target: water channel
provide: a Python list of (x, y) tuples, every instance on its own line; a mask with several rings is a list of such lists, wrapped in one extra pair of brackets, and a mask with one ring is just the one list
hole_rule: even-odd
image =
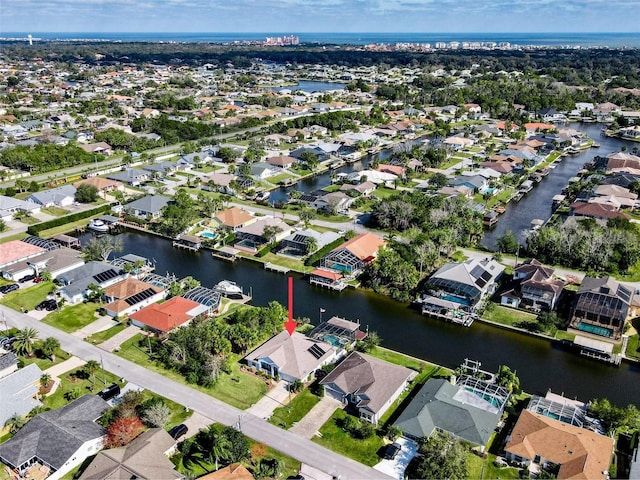
[(284, 86), (272, 87), (268, 88), (271, 91), (290, 90), (294, 92), (299, 90), (308, 93), (332, 91), (337, 90), (343, 90), (347, 85), (343, 83), (302, 80), (297, 80), (297, 84)]
[[(299, 275), (294, 283), (294, 316), (308, 316), (316, 325), (320, 319), (320, 308), (325, 308), (324, 319), (335, 314), (354, 321), (359, 319), (363, 326), (379, 333), (384, 346), (449, 367), (457, 367), (465, 357), (481, 361), (484, 367), (493, 371), (501, 364), (507, 364), (516, 370), (525, 389), (530, 392), (544, 394), (550, 387), (555, 392), (585, 400), (604, 396), (621, 405), (640, 401), (640, 368), (623, 363), (620, 367), (611, 366), (570, 353), (545, 341), (475, 322), (469, 329), (422, 316), (415, 310), (381, 295), (349, 289), (337, 294), (311, 285)], [(287, 305), (286, 276), (265, 271), (257, 264), (242, 260), (232, 264), (213, 259), (209, 252), (189, 253), (174, 249), (169, 240), (140, 233), (127, 232), (120, 235), (126, 253), (132, 253), (155, 259), (158, 274), (175, 273), (178, 277), (193, 276), (209, 288), (224, 278), (235, 281), (253, 294), (253, 304), (261, 306), (273, 300)], [(90, 233), (80, 237), (84, 243), (91, 237)]]
[(570, 123), (567, 127), (582, 131), (601, 146), (584, 150), (576, 155), (564, 157), (559, 165), (547, 176), (528, 194), (518, 203), (511, 202), (507, 206), (505, 213), (501, 215), (495, 228), (486, 232), (482, 242), (485, 247), (494, 251), (497, 239), (509, 230), (515, 234), (520, 244), (526, 244), (526, 235), (531, 226), (531, 220), (536, 219), (548, 220), (552, 213), (552, 197), (560, 193), (570, 178), (575, 176), (585, 163), (592, 161), (595, 156), (606, 156), (611, 153), (621, 150), (621, 146), (626, 146), (630, 151), (635, 144), (632, 142), (601, 136), (602, 124), (592, 124)]

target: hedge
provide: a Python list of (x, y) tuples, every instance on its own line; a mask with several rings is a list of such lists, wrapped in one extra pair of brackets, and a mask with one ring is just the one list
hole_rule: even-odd
[(270, 243), (272, 244), (269, 244), (260, 250), (255, 256), (259, 258), (263, 257), (267, 254), (271, 252), (271, 250), (275, 247), (275, 243)]
[(56, 227), (82, 219), (91, 217), (95, 215), (107, 212), (111, 210), (112, 204), (106, 204), (92, 209), (60, 217), (47, 221), (29, 226), (27, 230), (28, 234), (36, 236), (42, 231)]
[(346, 241), (344, 237), (340, 237), (317, 251), (312, 255), (308, 256), (304, 263), (307, 266), (312, 266), (316, 263), (323, 257), (331, 251), (341, 245)]

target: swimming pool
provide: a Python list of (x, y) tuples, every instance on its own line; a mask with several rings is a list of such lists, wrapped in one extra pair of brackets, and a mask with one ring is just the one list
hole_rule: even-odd
[(595, 325), (594, 325), (581, 322), (577, 324), (577, 329), (585, 332), (594, 334), (606, 337), (611, 337), (613, 333), (612, 329)]
[(458, 296), (450, 294), (447, 293), (442, 296), (443, 299), (463, 305), (468, 306), (471, 304), (468, 300)]
[(345, 346), (344, 345), (349, 342), (345, 339), (336, 336), (331, 334), (325, 334), (320, 337), (320, 339), (324, 341), (329, 343), (336, 348), (340, 348)]
[(217, 236), (217, 234), (208, 231), (204, 231), (200, 233), (199, 236), (209, 239), (215, 239)]

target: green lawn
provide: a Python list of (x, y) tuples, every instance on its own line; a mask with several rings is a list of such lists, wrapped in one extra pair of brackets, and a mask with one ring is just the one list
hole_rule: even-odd
[(370, 355), (383, 360), (412, 369), (419, 372), (425, 369), (429, 369), (432, 371), (438, 368), (442, 368), (443, 373), (451, 371), (439, 366), (414, 357), (409, 356), (383, 347), (377, 346), (368, 353)]
[(24, 366), (34, 363), (42, 370), (45, 370), (63, 361), (68, 359), (71, 355), (65, 351), (57, 349), (54, 355), (54, 362), (48, 357), (43, 354), (39, 349), (39, 344), (36, 342), (33, 356), (29, 357), (24, 356), (20, 356), (20, 360), (21, 360)]
[(279, 182), (287, 180), (293, 178), (297, 178), (292, 175), (287, 173), (280, 173), (280, 174), (269, 177), (266, 180), (267, 182), (272, 184), (273, 185), (278, 185)]
[(264, 256), (259, 259), (266, 263), (271, 263), (288, 268), (295, 271), (305, 273), (312, 271), (314, 267), (305, 266), (303, 261), (297, 260), (287, 257), (281, 256), (271, 252), (269, 252)]
[(105, 214), (101, 213), (87, 218), (68, 223), (39, 232), (39, 236), (42, 238), (46, 238), (51, 237), (58, 234), (70, 232), (80, 227), (84, 228), (88, 224), (91, 219), (100, 217)]
[(55, 216), (60, 216), (65, 215), (70, 213), (69, 211), (58, 207), (53, 206), (51, 207), (41, 209), (41, 211), (50, 215)]
[(520, 478), (518, 469), (510, 467), (500, 467), (495, 465), (494, 463), (496, 456), (488, 453), (487, 458), (484, 459), (470, 452), (467, 455), (467, 461), (469, 472), (468, 479), (487, 480), (501, 479), (514, 480)]
[(373, 466), (381, 460), (377, 453), (384, 443), (383, 439), (376, 435), (364, 440), (354, 439), (340, 427), (336, 424), (349, 414), (339, 409), (332, 416), (320, 429), (320, 437), (313, 437), (312, 441), (338, 453), (369, 466)]
[(170, 417), (164, 429), (169, 429), (184, 422), (193, 414), (192, 410), (187, 411), (185, 407), (165, 397), (156, 394), (148, 390), (143, 390), (142, 394), (143, 396), (143, 402), (153, 398), (161, 398), (170, 411)]
[(504, 307), (496, 304), (494, 307), (485, 311), (483, 318), (498, 323), (511, 326), (517, 326), (522, 322), (536, 322), (537, 315), (510, 308)]
[(398, 193), (398, 191), (397, 190), (385, 187), (378, 187), (373, 191), (371, 195), (373, 195), (381, 199), (385, 199), (393, 195)]
[(275, 409), (269, 420), (272, 424), (283, 428), (288, 429), (295, 423), (301, 420), (319, 400), (317, 396), (312, 394), (308, 389), (305, 389), (293, 398), (289, 405)]
[(42, 322), (55, 327), (68, 333), (70, 333), (80, 329), (96, 320), (95, 312), (100, 306), (96, 303), (89, 302), (63, 308), (62, 310), (50, 314), (45, 317)]
[(54, 394), (45, 397), (43, 404), (45, 408), (56, 409), (66, 405), (69, 401), (65, 398), (65, 394), (76, 389), (81, 396), (86, 394), (98, 392), (108, 385), (115, 382), (121, 385), (117, 376), (109, 372), (100, 370), (96, 373), (95, 384), (93, 382), (91, 377), (87, 378), (84, 374), (83, 367), (79, 367), (61, 376), (61, 382)]
[(143, 335), (138, 334), (122, 344), (117, 354), (126, 359), (158, 373), (168, 378), (196, 389), (221, 400), (240, 409), (246, 409), (258, 401), (266, 392), (266, 385), (263, 380), (255, 376), (241, 371), (238, 359), (234, 357), (231, 363), (233, 371), (229, 374), (222, 374), (217, 383), (212, 388), (206, 388), (193, 384), (187, 383), (183, 376), (176, 372), (164, 368), (156, 362), (149, 359), (146, 351), (137, 346)]
[(123, 322), (106, 330), (99, 332), (93, 334), (84, 339), (85, 341), (97, 345), (111, 338), (126, 328), (126, 326)]
[(0, 301), (0, 303), (18, 311), (29, 311), (34, 310), (36, 305), (46, 299), (49, 293), (56, 289), (52, 282), (41, 282), (43, 283), (36, 284), (28, 288), (18, 290), (5, 295)]

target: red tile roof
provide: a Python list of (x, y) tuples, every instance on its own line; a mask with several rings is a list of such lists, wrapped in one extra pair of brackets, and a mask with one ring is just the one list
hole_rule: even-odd
[(348, 250), (361, 260), (364, 260), (375, 256), (379, 248), (385, 245), (385, 241), (381, 238), (371, 233), (364, 233), (366, 234), (361, 234), (354, 237), (350, 240), (333, 250), (339, 250), (345, 248)]
[(199, 303), (180, 297), (175, 297), (161, 304), (152, 304), (130, 315), (130, 318), (146, 325), (158, 331), (167, 332), (190, 321), (193, 317), (189, 312), (200, 306)]

